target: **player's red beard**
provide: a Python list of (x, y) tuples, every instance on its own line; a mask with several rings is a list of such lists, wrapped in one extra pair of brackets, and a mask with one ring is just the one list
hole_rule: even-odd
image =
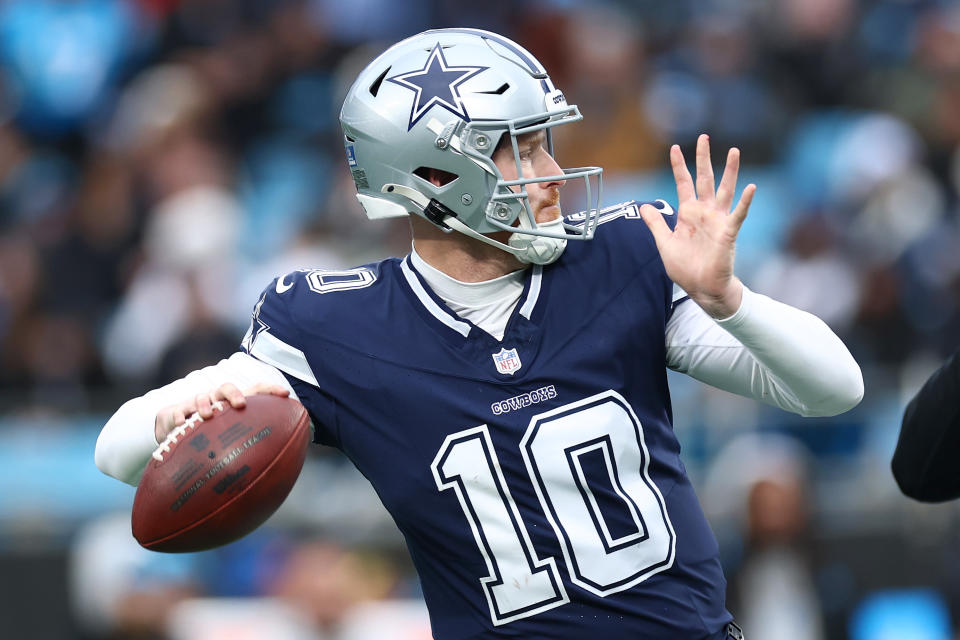
[(538, 223), (543, 222), (547, 222), (554, 219), (557, 216), (551, 216), (550, 220), (540, 220), (539, 213), (550, 207), (557, 206), (559, 209), (560, 197), (559, 189), (554, 188), (549, 190), (544, 199), (538, 203), (537, 209), (534, 211), (535, 217)]

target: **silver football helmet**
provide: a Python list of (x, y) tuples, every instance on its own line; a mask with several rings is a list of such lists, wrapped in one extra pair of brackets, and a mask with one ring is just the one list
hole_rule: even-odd
[[(525, 262), (546, 264), (558, 258), (568, 239), (585, 240), (593, 238), (602, 196), (602, 169), (598, 167), (563, 169), (563, 175), (538, 177), (523, 176), (517, 137), (545, 129), (551, 155), (553, 151), (551, 128), (582, 119), (576, 105), (568, 105), (562, 91), (556, 90), (542, 65), (529, 52), (507, 38), (483, 30), (451, 28), (426, 31), (393, 45), (366, 67), (348, 92), (341, 113), (347, 158), (358, 192), (357, 197), (370, 219), (406, 216), (410, 212), (420, 215), (446, 231), (458, 231), (509, 252)], [(546, 224), (537, 224), (525, 185), (582, 178), (585, 184), (586, 206), (576, 225), (559, 220)], [(518, 179), (506, 180), (493, 162), (492, 155), (504, 135), (510, 136)], [(455, 176), (439, 187), (427, 179), (430, 168)], [(506, 244), (485, 235), (500, 231), (512, 232)], [(590, 188), (594, 175), (597, 189)]]

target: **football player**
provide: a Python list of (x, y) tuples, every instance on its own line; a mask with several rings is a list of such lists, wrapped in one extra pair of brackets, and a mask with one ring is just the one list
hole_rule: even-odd
[(892, 462), (892, 471), (899, 487), (906, 496), (925, 502), (940, 502), (960, 497), (960, 477), (957, 473), (956, 460), (960, 445), (960, 351), (957, 351), (936, 371), (928, 378), (907, 406), (904, 413), (900, 432)]
[[(733, 273), (735, 240), (756, 189), (750, 184), (734, 206), (739, 154), (731, 149), (719, 186), (714, 183), (707, 136), (697, 141), (695, 182), (677, 146), (670, 153), (679, 198), (677, 211), (664, 201), (601, 206), (601, 168), (560, 169), (552, 155), (552, 130), (582, 118), (535, 58), (521, 46), (497, 34), (471, 29), (440, 29), (418, 34), (393, 46), (363, 69), (347, 96), (341, 112), (346, 158), (368, 218), (410, 217), (413, 239), (410, 255), (342, 271), (305, 270), (281, 275), (263, 291), (238, 354), (124, 404), (102, 430), (95, 455), (102, 471), (135, 485), (152, 451), (173, 427), (193, 412), (209, 418), (215, 400), (243, 407), (245, 391), (291, 395), (311, 412), (315, 442), (341, 449), (371, 482), (404, 535), (420, 577), (436, 640), (488, 638), (741, 638), (725, 605), (725, 585), (716, 544), (678, 454), (665, 368), (805, 416), (838, 414), (858, 404), (863, 391), (860, 369), (840, 340), (817, 318), (748, 290)], [(581, 213), (562, 216), (559, 193), (574, 180), (587, 200)]]

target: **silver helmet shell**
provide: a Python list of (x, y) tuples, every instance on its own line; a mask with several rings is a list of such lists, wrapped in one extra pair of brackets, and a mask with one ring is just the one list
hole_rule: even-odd
[[(568, 105), (562, 92), (554, 87), (544, 68), (529, 52), (510, 40), (490, 32), (473, 29), (437, 29), (417, 34), (389, 48), (362, 71), (346, 96), (341, 114), (347, 158), (362, 206), (370, 219), (405, 216), (412, 211), (446, 230), (453, 229), (494, 245), (528, 262), (545, 263), (556, 259), (568, 239), (592, 239), (602, 194), (602, 169), (597, 166), (563, 170), (562, 176), (523, 176), (516, 138), (524, 134), (546, 129), (552, 152), (551, 128), (582, 119), (576, 105)], [(530, 183), (583, 178), (587, 202), (583, 223), (537, 225), (525, 188)], [(518, 179), (506, 180), (491, 159), (504, 134), (510, 137)], [(456, 177), (439, 186), (427, 179), (427, 169), (438, 169)], [(486, 236), (499, 231), (511, 231), (510, 241), (505, 245)], [(590, 188), (594, 176), (598, 187)]]

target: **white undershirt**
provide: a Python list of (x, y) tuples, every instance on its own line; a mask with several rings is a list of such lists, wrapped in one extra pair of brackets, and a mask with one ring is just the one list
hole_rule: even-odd
[[(691, 300), (679, 303), (667, 323), (665, 332), (666, 366), (708, 384), (804, 416), (830, 416), (849, 410), (863, 398), (863, 379), (858, 365), (838, 337), (817, 317), (744, 288), (741, 306), (733, 316), (715, 321)], [(98, 467), (107, 474), (130, 484), (136, 485), (157, 443), (154, 437), (154, 423), (158, 410), (207, 392), (228, 381), (243, 389), (259, 381), (280, 384), (296, 395), (283, 373), (273, 366), (242, 352), (127, 402), (109, 419), (98, 439), (95, 456)], [(423, 263), (414, 252), (412, 261), (429, 285), (457, 313), (493, 335), (500, 336), (523, 290), (523, 270), (479, 285), (459, 282)]]
[(466, 283), (453, 278), (425, 262), (414, 249), (410, 255), (411, 263), (430, 287), (446, 304), (454, 313), (485, 331), (498, 340), (502, 340), (509, 319), (523, 292), (526, 270), (521, 269), (491, 280), (474, 283)]

